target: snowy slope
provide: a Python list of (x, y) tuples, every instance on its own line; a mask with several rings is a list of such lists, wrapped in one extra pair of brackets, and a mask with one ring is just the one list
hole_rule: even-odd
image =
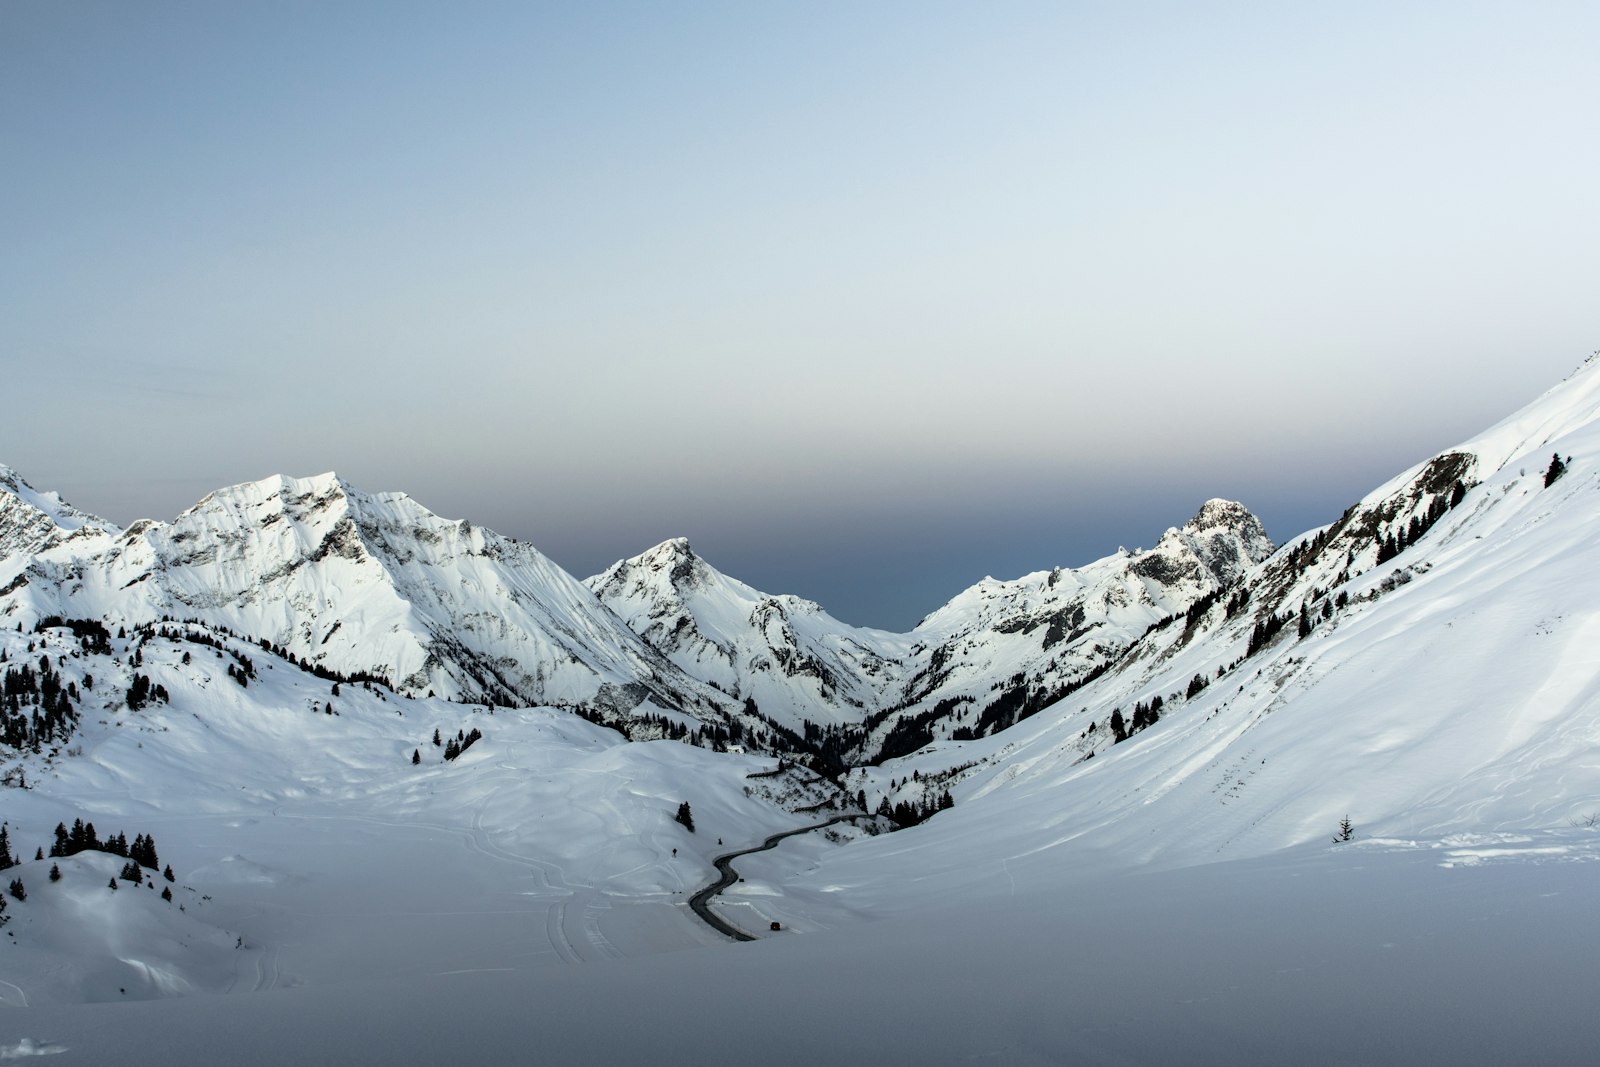
[[(1135, 552), (1124, 550), (1080, 568), (1038, 572), (1007, 583), (988, 579), (962, 593), (920, 623), (912, 634), (926, 651), (926, 667), (909, 683), (902, 700), (920, 707), (962, 696), (971, 697), (976, 714), (997, 695), (1020, 688), (1032, 694), (1046, 694), (1114, 660), (1153, 624), (1226, 587), (1273, 550), (1260, 522), (1241, 503), (1212, 499), (1181, 527), (1168, 529), (1153, 549)], [(1016, 716), (1001, 719), (1000, 729)]]
[[(835, 793), (804, 770), (755, 779), (773, 760), (720, 754), (673, 742), (634, 742), (559, 709), (496, 709), (397, 695), (376, 684), (332, 684), (241, 641), (198, 626), (130, 630), (105, 653), (86, 652), (64, 627), (24, 633), (0, 627), (6, 669), (47, 656), (82, 696), (74, 736), (34, 752), (0, 751), (0, 810), (14, 851), (27, 861), (0, 879), (24, 878), (27, 900), (7, 900), (0, 952), (0, 1032), (8, 1032), (3, 1006), (144, 999), (362, 981), (464, 969), (553, 966), (717, 944), (723, 939), (687, 912), (687, 894), (712, 878), (719, 837), (777, 832), (815, 818), (795, 812)], [(161, 888), (106, 887), (125, 860), (93, 851), (59, 860), (64, 878), (52, 883), (34, 851), (50, 848), (54, 826), (80, 818), (109, 833), (150, 834), (176, 875), (173, 902), (162, 901)], [(169, 695), (132, 711), (123, 698), (137, 672)], [(453, 761), (432, 741), (473, 730), (483, 735)], [(253, 663), (254, 679), (241, 686), (229, 672), (243, 655)], [(695, 833), (673, 819), (682, 802), (692, 804)]]
[[(1591, 364), (1492, 430), (1411, 469), (1372, 493), (1334, 526), (1299, 537), (1244, 577), (1251, 603), (1230, 618), (1220, 601), (1191, 627), (1182, 621), (1152, 632), (1116, 668), (1055, 706), (996, 736), (965, 743), (945, 741), (861, 778), (869, 798), (952, 786), (957, 805), (919, 827), (822, 858), (815, 870), (774, 873), (798, 912), (826, 915), (856, 887), (893, 883), (907, 888), (891, 907), (928, 905), (942, 896), (1058, 885), (1094, 870), (1185, 866), (1327, 842), (1347, 814), (1365, 840), (1453, 842), (1470, 859), (1475, 843), (1497, 852), (1600, 812), (1600, 542), (1600, 365)], [(1374, 542), (1452, 490), (1459, 475), (1473, 483), (1415, 542), (1380, 566)], [(1113, 745), (1108, 720), (1159, 695), (1166, 701), (1159, 722)], [(1251, 633), (1270, 615), (1289, 621), (1252, 655)], [(1543, 476), (1554, 451), (1570, 462), (1566, 475), (1546, 489)], [(1308, 633), (1299, 637), (1300, 605), (1307, 606)], [(1188, 686), (1198, 677), (1207, 685), (1189, 698)], [(917, 782), (888, 786), (916, 770)]]
[(625, 712), (648, 697), (661, 706), (717, 717), (729, 701), (678, 671), (617, 620), (587, 589), (532, 547), (461, 521), (443, 520), (401, 493), (360, 494), (332, 473), (308, 479), (277, 477), (216, 491), (170, 524), (142, 521), (115, 538), (60, 545), (12, 562), (14, 574), (0, 574), (0, 618), (30, 623), (45, 614), (145, 622), (165, 617), (198, 619), (270, 642), (332, 671), (381, 675), (407, 690), (469, 699), (571, 705), (590, 703)]

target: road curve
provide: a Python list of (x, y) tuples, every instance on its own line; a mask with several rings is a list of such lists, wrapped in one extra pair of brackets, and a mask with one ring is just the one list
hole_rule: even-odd
[(736, 882), (739, 877), (730, 862), (737, 857), (774, 848), (782, 839), (824, 828), (840, 822), (866, 817), (862, 812), (837, 816), (823, 822), (770, 835), (760, 845), (731, 852), (716, 857), (712, 862), (720, 874), (718, 880), (696, 892), (689, 900), (690, 907), (700, 918), (717, 931), (737, 941), (753, 941), (758, 939), (734, 926), (714, 913), (710, 907), (711, 899)]

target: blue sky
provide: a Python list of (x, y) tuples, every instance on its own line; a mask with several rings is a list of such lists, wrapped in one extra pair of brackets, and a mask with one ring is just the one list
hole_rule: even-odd
[(0, 356), (6, 397), (0, 461), (107, 518), (170, 517), (214, 487), (257, 477), (337, 470), (362, 489), (404, 489), (435, 510), (530, 540), (580, 577), (670, 536), (687, 535), (711, 562), (761, 588), (812, 596), (845, 620), (901, 628), (985, 573), (1003, 577), (1152, 542), (1214, 494), (1243, 499), (1280, 539), (1328, 519), (1391, 473), (1509, 413), (1597, 348), (1598, 9), (1588, 4), (728, 4), (17, 4), (0, 11)]

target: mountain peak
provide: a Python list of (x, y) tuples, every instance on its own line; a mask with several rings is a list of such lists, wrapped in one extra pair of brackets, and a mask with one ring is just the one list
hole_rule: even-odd
[(1213, 498), (1206, 501), (1177, 534), (1215, 577), (1224, 583), (1231, 582), (1252, 565), (1267, 558), (1275, 547), (1258, 518), (1241, 503), (1221, 498)]
[(94, 515), (81, 511), (63, 500), (57, 492), (42, 492), (34, 489), (17, 471), (0, 463), (0, 558), (22, 553), (33, 553), (52, 547), (73, 536), (117, 532), (115, 525)]
[(1211, 498), (1204, 503), (1197, 512), (1185, 525), (1186, 529), (1199, 532), (1221, 527), (1237, 529), (1260, 525), (1258, 520), (1242, 503), (1222, 498)]
[(691, 558), (697, 558), (688, 539), (680, 536), (668, 539), (641, 554), (641, 558), (678, 557)]

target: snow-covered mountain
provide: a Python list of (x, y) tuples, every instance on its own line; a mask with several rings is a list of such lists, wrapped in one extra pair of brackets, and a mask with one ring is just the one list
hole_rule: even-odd
[(1056, 568), (1004, 582), (988, 579), (968, 589), (922, 621), (913, 632), (917, 669), (902, 693), (899, 716), (885, 717), (866, 749), (897, 756), (955, 729), (982, 735), (1001, 730), (1065, 695), (1111, 664), (1156, 623), (1182, 615), (1199, 601), (1217, 596), (1252, 565), (1267, 557), (1273, 546), (1256, 517), (1237, 502), (1211, 499), (1182, 527), (1168, 529), (1151, 550), (1122, 551), (1077, 569)]
[[(442, 520), (402, 493), (362, 494), (332, 473), (306, 479), (275, 477), (218, 490), (170, 523), (142, 520), (124, 531), (33, 490), (10, 472), (0, 486), (0, 536), (13, 549), (0, 567), (0, 618), (29, 624), (49, 615), (143, 623), (165, 618), (198, 620), (261, 640), (331, 672), (382, 677), (406, 691), (484, 702), (583, 706), (610, 718), (677, 710), (710, 724), (758, 730), (756, 743), (826, 748), (832, 763), (907, 751), (977, 715), (967, 728), (992, 733), (1115, 657), (1154, 622), (1219, 589), (1271, 548), (1257, 521), (1240, 505), (1214, 500), (1148, 552), (1122, 552), (1077, 570), (1054, 569), (1007, 582), (987, 580), (962, 593), (907, 635), (845, 625), (800, 597), (767, 595), (717, 571), (681, 540), (668, 541), (581, 584), (531, 546), (462, 521)], [(769, 738), (763, 722), (794, 737)]]
[(1170, 529), (1149, 551), (1122, 551), (1078, 569), (1055, 568), (1010, 581), (985, 580), (953, 598), (906, 635), (845, 625), (800, 597), (767, 595), (719, 572), (680, 539), (669, 541), (587, 580), (589, 587), (643, 638), (686, 671), (741, 699), (752, 699), (763, 714), (796, 731), (809, 723), (836, 737), (838, 750), (853, 757), (901, 754), (964, 722), (987, 733), (1004, 727), (1115, 658), (1155, 623), (1226, 587), (1272, 551), (1272, 545), (1257, 519), (1239, 503), (1211, 499), (1183, 527)]
[(877, 630), (849, 626), (829, 616), (817, 604), (792, 596), (767, 595), (714, 569), (682, 538), (670, 540), (588, 579), (585, 584), (636, 632), (686, 672), (738, 699), (753, 701), (763, 715), (797, 731), (808, 721), (820, 724), (857, 723), (892, 699), (902, 683), (910, 638)]
[[(29, 624), (43, 616), (88, 617), (139, 623), (166, 618), (199, 620), (268, 642), (332, 672), (383, 676), (406, 691), (495, 703), (587, 705), (609, 713), (627, 713), (643, 701), (720, 721), (731, 701), (679, 671), (629, 630), (582, 585), (531, 546), (461, 521), (442, 520), (402, 493), (361, 494), (332, 473), (305, 479), (277, 477), (217, 490), (169, 524), (144, 520), (115, 535), (68, 539), (49, 531), (17, 491), (0, 492), (20, 521), (14, 541), (28, 535), (43, 548), (0, 564), (0, 618)], [(79, 514), (59, 505), (54, 514), (71, 521)]]
[(0, 463), (0, 560), (34, 553), (66, 543), (70, 539), (81, 540), (95, 536), (120, 532), (114, 524), (79, 510), (66, 503), (54, 492), (42, 493), (34, 489), (17, 472)]

